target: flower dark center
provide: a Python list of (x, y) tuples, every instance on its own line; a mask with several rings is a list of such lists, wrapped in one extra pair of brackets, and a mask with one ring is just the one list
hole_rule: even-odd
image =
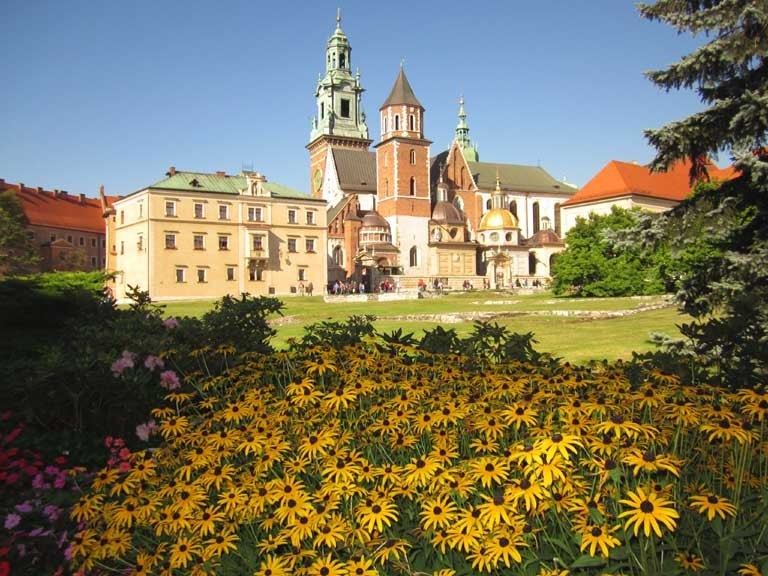
[(708, 503), (713, 504), (717, 504), (719, 501), (717, 497), (718, 496), (710, 495), (707, 499)]
[(371, 509), (374, 514), (379, 514), (382, 510), (381, 506), (377, 504), (374, 504)]
[(591, 531), (592, 536), (596, 537), (600, 537), (602, 535), (602, 531), (600, 527), (595, 526), (595, 527), (592, 528)]
[(654, 511), (654, 505), (650, 502), (651, 501), (645, 500), (640, 504), (640, 509), (643, 513), (650, 514)]
[(501, 537), (498, 542), (499, 546), (503, 548), (507, 547), (508, 546), (510, 542), (508, 538), (504, 537)]

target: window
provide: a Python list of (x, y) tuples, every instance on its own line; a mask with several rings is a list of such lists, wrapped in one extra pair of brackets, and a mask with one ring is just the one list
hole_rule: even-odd
[(137, 249), (139, 252), (143, 251), (143, 237), (142, 235), (138, 235), (137, 242)]
[(262, 281), (263, 279), (263, 270), (260, 268), (249, 268), (249, 280), (252, 281)]
[(341, 109), (340, 114), (342, 118), (349, 118), (350, 116), (350, 100), (342, 97), (341, 102)]
[(124, 255), (125, 251), (125, 245), (124, 241), (121, 241), (120, 244), (120, 254), (123, 255)]
[(536, 275), (537, 261), (536, 255), (534, 252), (530, 252), (532, 253), (529, 253), (529, 275)]
[(320, 107), (320, 115), (321, 119), (324, 119), (324, 104), (325, 103), (321, 102)]
[(205, 249), (204, 242), (204, 236), (202, 235), (194, 235), (193, 240), (194, 238), (194, 250), (203, 250)]
[(411, 149), (410, 152), (410, 163), (411, 165), (415, 165), (416, 163), (416, 153), (414, 149)]
[(409, 262), (411, 267), (417, 267), (418, 265), (418, 252), (417, 248), (414, 246), (410, 249), (409, 256)]
[(121, 225), (124, 224), (125, 218), (124, 210), (121, 210), (120, 213), (120, 223)]
[(176, 202), (174, 201), (166, 201), (165, 204), (165, 216), (168, 217), (175, 217), (176, 215)]
[(194, 218), (199, 219), (205, 218), (204, 217), (204, 204), (202, 203), (195, 203), (194, 206)]
[(409, 130), (411, 131), (415, 131), (415, 119), (414, 115), (410, 115), (409, 118)]
[(343, 252), (341, 246), (336, 246), (333, 250), (333, 260), (334, 264), (338, 265), (342, 265), (343, 259)]
[(176, 268), (175, 272), (176, 278), (176, 282), (178, 283), (182, 283), (186, 282), (186, 269), (184, 268)]
[(218, 238), (218, 244), (219, 250), (229, 250), (229, 236), (223, 235), (219, 235)]
[(306, 269), (304, 268), (299, 268), (298, 271), (298, 280), (301, 281), (305, 281), (306, 279)]
[(538, 202), (534, 202), (532, 208), (532, 225), (534, 234), (539, 231), (540, 227), (540, 210)]
[(309, 210), (306, 214), (306, 223), (309, 225), (313, 225), (315, 222), (315, 213)]
[(227, 267), (226, 270), (226, 277), (227, 281), (234, 281), (235, 279), (235, 268), (233, 267)]
[(491, 199), (488, 199), (485, 204), (485, 206), (486, 210), (490, 210), (492, 206), (492, 202)]
[(67, 238), (67, 242), (71, 244), (73, 244), (73, 237), (72, 235), (68, 235)]
[[(384, 116), (383, 121), (383, 132), (386, 133), (387, 131), (387, 118), (388, 117)], [(386, 155), (385, 157), (385, 168), (386, 166)]]
[(254, 221), (259, 222), (263, 221), (262, 211), (262, 207), (248, 207), (248, 221)]
[(297, 250), (297, 242), (295, 238), (289, 238), (287, 241), (288, 252), (296, 252)]
[(306, 252), (310, 253), (314, 253), (315, 251), (315, 240), (313, 239), (307, 239), (305, 240)]
[(165, 237), (165, 248), (168, 249), (176, 249), (176, 235), (174, 234), (166, 234)]
[(105, 248), (106, 246), (106, 240), (104, 239), (103, 238), (101, 244), (102, 248)]
[(207, 279), (207, 270), (203, 268), (198, 268), (197, 271), (197, 279), (198, 283), (206, 283)]
[(91, 259), (91, 265), (92, 267), (96, 267), (97, 265), (97, 258), (94, 256), (92, 256)]
[(259, 235), (253, 235), (252, 238), (252, 249), (255, 251), (259, 251), (263, 250), (263, 236)]
[(511, 213), (517, 218), (518, 217), (517, 208), (517, 203), (514, 199), (509, 202), (508, 208)]
[(142, 218), (143, 216), (143, 203), (139, 202), (141, 203), (138, 203), (139, 214), (139, 218)]
[(339, 67), (343, 69), (346, 68), (346, 57), (345, 53), (342, 52), (339, 56)]
[(416, 190), (416, 184), (415, 177), (411, 177), (410, 179), (409, 188), (409, 194), (414, 197)]
[(95, 248), (97, 245), (97, 240), (94, 238), (92, 238), (91, 241), (91, 247)]
[(394, 118), (394, 130), (399, 130), (399, 115), (395, 115)]
[(229, 218), (229, 206), (227, 205), (219, 205), (219, 219), (222, 220), (228, 220)]
[(78, 242), (79, 246), (85, 246), (85, 238), (83, 237), (79, 237)]
[(288, 212), (288, 223), (292, 224), (296, 224), (297, 222), (297, 211), (293, 209), (289, 209)]

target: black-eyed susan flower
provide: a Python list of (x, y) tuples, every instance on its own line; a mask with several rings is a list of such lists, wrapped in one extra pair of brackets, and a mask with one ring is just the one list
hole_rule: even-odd
[(202, 546), (200, 542), (192, 538), (185, 536), (180, 536), (171, 547), (169, 551), (169, 559), (172, 568), (186, 568), (190, 564), (194, 564), (198, 558), (202, 555)]
[(428, 499), (423, 502), (421, 508), (421, 524), (424, 530), (437, 530), (448, 527), (454, 520), (457, 510), (455, 503), (448, 496), (437, 497), (439, 498)]
[(361, 526), (369, 532), (371, 532), (375, 529), (379, 532), (383, 531), (385, 527), (390, 526), (392, 522), (396, 521), (398, 516), (397, 512), (397, 508), (393, 502), (386, 498), (378, 498), (369, 502), (361, 504), (358, 508), (356, 512), (357, 519)]
[(470, 466), (472, 477), (480, 481), (481, 485), (486, 488), (503, 483), (507, 479), (509, 471), (506, 462), (500, 458), (488, 456), (479, 458), (473, 460)]
[(627, 493), (628, 498), (619, 501), (630, 509), (618, 514), (619, 518), (628, 518), (623, 529), (627, 530), (634, 525), (634, 533), (636, 537), (642, 527), (645, 536), (650, 537), (652, 531), (661, 539), (663, 525), (670, 531), (674, 531), (676, 527), (676, 520), (679, 516), (678, 512), (672, 507), (670, 501), (657, 495), (652, 491), (646, 492), (642, 487), (638, 487), (636, 491), (631, 491)]
[(514, 564), (518, 564), (522, 562), (522, 556), (518, 548), (527, 546), (521, 535), (513, 532), (506, 528), (493, 532), (485, 541), (485, 549), (493, 566), (497, 566), (502, 565), (508, 568)]
[(273, 554), (269, 554), (260, 562), (259, 569), (254, 574), (254, 576), (291, 576), (292, 572), (288, 560), (278, 555)]
[(692, 508), (701, 514), (706, 515), (708, 520), (711, 521), (717, 516), (724, 520), (726, 519), (726, 516), (736, 516), (736, 508), (727, 498), (719, 496), (710, 492), (698, 495), (695, 495), (690, 498)]
[(595, 556), (595, 553), (599, 551), (600, 555), (607, 558), (611, 550), (617, 546), (621, 545), (621, 541), (613, 535), (621, 526), (617, 526), (611, 527), (607, 525), (588, 524), (582, 529), (580, 533), (582, 541), (580, 548), (582, 552), (586, 550), (590, 556)]
[(674, 555), (675, 560), (686, 572), (699, 572), (705, 569), (704, 561), (702, 557), (690, 551), (682, 551)]
[(579, 447), (584, 446), (582, 441), (577, 435), (564, 433), (556, 432), (537, 440), (537, 446), (541, 453), (546, 455), (550, 462), (557, 453), (566, 461), (570, 459), (571, 455), (576, 453)]
[(237, 549), (237, 543), (240, 539), (234, 531), (230, 530), (224, 530), (204, 542), (204, 548), (202, 554), (202, 558), (206, 561), (228, 553)]

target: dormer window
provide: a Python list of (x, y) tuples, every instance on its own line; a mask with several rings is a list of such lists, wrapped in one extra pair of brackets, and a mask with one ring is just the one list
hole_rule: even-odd
[(192, 179), (189, 183), (191, 187), (195, 187), (196, 188), (203, 187), (197, 179)]

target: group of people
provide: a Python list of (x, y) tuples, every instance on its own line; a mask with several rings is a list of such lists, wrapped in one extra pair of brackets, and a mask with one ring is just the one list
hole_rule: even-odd
[(337, 280), (329, 285), (329, 293), (335, 295), (346, 295), (359, 293), (362, 294), (366, 292), (366, 288), (364, 282), (358, 282), (354, 280), (340, 281)]

